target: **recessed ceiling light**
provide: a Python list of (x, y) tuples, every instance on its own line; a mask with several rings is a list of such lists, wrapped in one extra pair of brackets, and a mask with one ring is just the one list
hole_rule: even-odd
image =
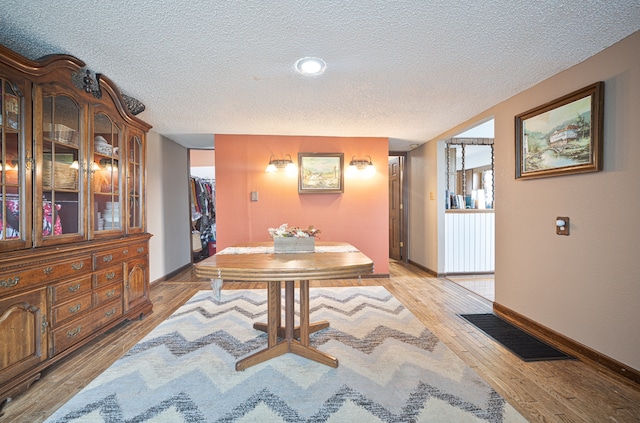
[(300, 73), (304, 75), (318, 75), (323, 73), (326, 67), (326, 63), (322, 59), (314, 57), (306, 57), (298, 60), (295, 64), (295, 69)]

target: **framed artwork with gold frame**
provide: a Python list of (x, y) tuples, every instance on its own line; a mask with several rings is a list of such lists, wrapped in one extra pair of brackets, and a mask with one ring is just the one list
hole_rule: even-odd
[(299, 194), (331, 194), (344, 192), (344, 177), (343, 173), (344, 165), (344, 153), (298, 153), (299, 182), (298, 187)]
[(516, 179), (536, 178), (598, 171), (602, 170), (603, 154), (603, 143), (604, 82), (601, 81), (528, 111), (515, 117), (516, 163)]

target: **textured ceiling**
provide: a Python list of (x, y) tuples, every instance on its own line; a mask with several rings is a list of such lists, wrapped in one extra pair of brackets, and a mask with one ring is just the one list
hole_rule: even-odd
[[(235, 1), (185, 0), (55, 0), (3, 0), (0, 4), (0, 42), (31, 59), (54, 53), (68, 53), (82, 59), (91, 70), (107, 75), (124, 93), (143, 101), (147, 110), (138, 116), (154, 126), (154, 130), (187, 147), (212, 147), (214, 133), (389, 137), (391, 150), (407, 150), (411, 144), (425, 142), (509, 97), (589, 57), (640, 29), (640, 0), (517, 1), (487, 0), (328, 1), (324, 0)], [(292, 69), (296, 60), (305, 56), (319, 56), (328, 63), (324, 75), (304, 78)]]

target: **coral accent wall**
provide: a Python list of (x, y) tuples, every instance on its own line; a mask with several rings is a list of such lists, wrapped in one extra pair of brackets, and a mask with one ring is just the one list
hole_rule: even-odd
[[(373, 260), (375, 274), (388, 274), (388, 177), (387, 172), (388, 150), (388, 138), (315, 137), (232, 135), (215, 135), (216, 164), (216, 218), (218, 251), (226, 247), (242, 243), (271, 240), (266, 229), (285, 223), (294, 226), (306, 227), (312, 225), (321, 230), (320, 239), (324, 241), (343, 241), (353, 245)], [(298, 152), (311, 152), (344, 153), (345, 172), (352, 157), (360, 158), (370, 156), (376, 169), (375, 175), (367, 179), (360, 176), (350, 177), (345, 173), (343, 194), (298, 194), (298, 177), (286, 175), (283, 171), (272, 173), (264, 172), (272, 154), (280, 158), (289, 153), (297, 165)], [(252, 191), (258, 192), (258, 201), (251, 201)]]

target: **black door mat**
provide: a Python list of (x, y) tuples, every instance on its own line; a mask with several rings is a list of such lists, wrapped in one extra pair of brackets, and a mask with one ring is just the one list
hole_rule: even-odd
[(459, 315), (483, 331), (523, 360), (527, 362), (535, 361), (573, 359), (575, 358), (562, 352), (525, 332), (508, 322), (493, 314), (461, 314)]

